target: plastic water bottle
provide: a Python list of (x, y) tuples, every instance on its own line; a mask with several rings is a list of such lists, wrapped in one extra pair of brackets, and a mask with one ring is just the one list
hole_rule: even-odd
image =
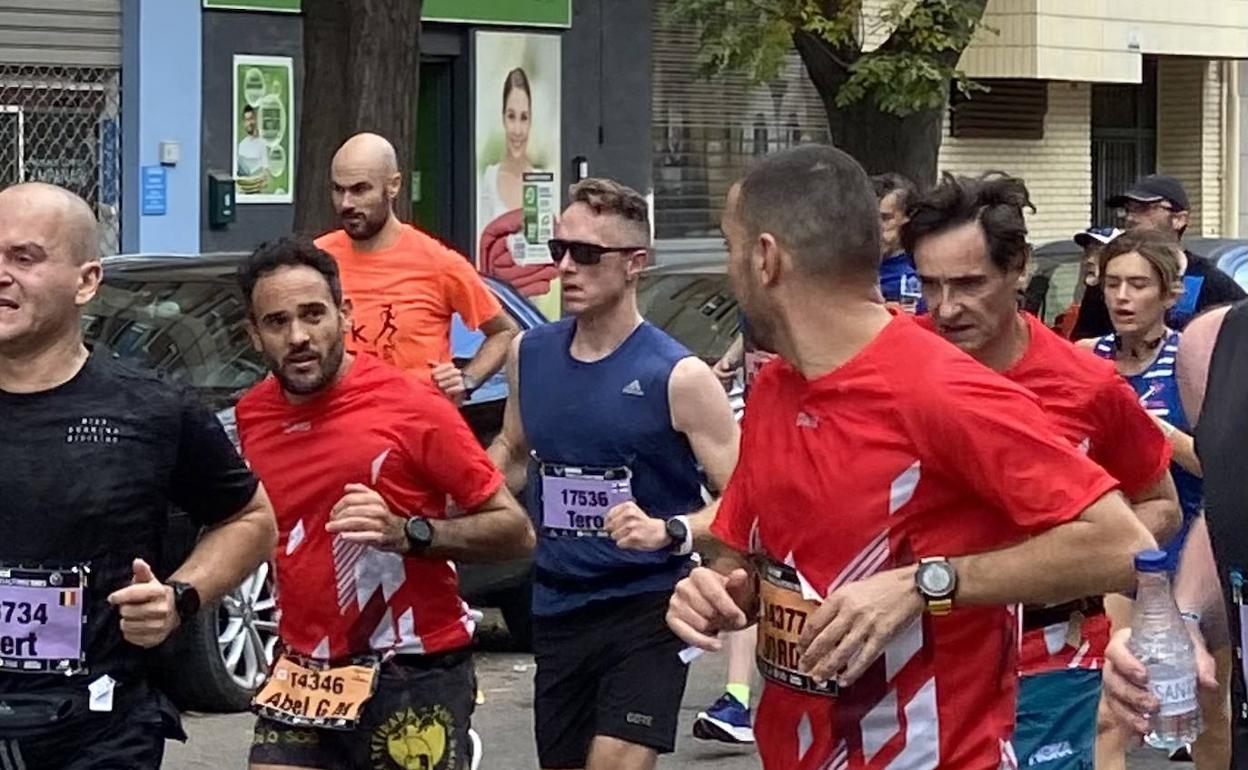
[(1155, 748), (1172, 751), (1194, 742), (1202, 729), (1201, 715), (1197, 697), (1196, 659), (1191, 637), (1173, 599), (1164, 550), (1147, 550), (1138, 554), (1135, 559), (1138, 581), (1135, 610), (1129, 647), (1134, 656), (1144, 664), (1148, 671), (1149, 687), (1160, 703), (1159, 711), (1151, 716), (1150, 730), (1144, 740)]

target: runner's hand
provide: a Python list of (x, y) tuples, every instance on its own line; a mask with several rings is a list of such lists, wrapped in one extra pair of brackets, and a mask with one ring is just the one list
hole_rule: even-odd
[(441, 363), (430, 361), (432, 381), (456, 406), (462, 405), (467, 396), (467, 389), (464, 380), (464, 373), (452, 363)]
[[(1160, 705), (1157, 698), (1148, 690), (1147, 668), (1128, 650), (1131, 629), (1123, 629), (1114, 634), (1106, 650), (1103, 671), (1103, 700), (1116, 721), (1139, 736), (1149, 731), (1149, 717)], [(1191, 628), (1196, 654), (1198, 681), (1201, 688), (1215, 692), (1218, 688), (1216, 677), (1216, 664), (1198, 630)]]
[(119, 608), (121, 630), (126, 641), (143, 648), (155, 647), (165, 641), (180, 625), (173, 589), (157, 580), (148, 564), (142, 559), (136, 559), (132, 563), (133, 577), (131, 585), (109, 594), (108, 600), (110, 604)]
[(620, 548), (641, 551), (658, 551), (671, 545), (671, 540), (666, 531), (666, 521), (648, 515), (633, 502), (624, 502), (609, 510), (605, 522), (605, 529)]
[(368, 545), (380, 550), (403, 554), (408, 552), (409, 544), (406, 534), (406, 519), (392, 513), (384, 499), (374, 490), (362, 484), (346, 484), (344, 496), (333, 506), (326, 528), (327, 532), (341, 536), (344, 541)]
[(922, 615), (925, 604), (916, 587), (914, 579), (916, 568), (912, 566), (880, 573), (868, 578), (846, 584), (828, 596), (811, 617), (799, 639), (799, 669), (822, 683), (833, 679), (843, 688), (854, 683), (879, 656), (888, 642)]
[(726, 388), (730, 387), (741, 369), (742, 364), (740, 361), (730, 360), (730, 352), (719, 359), (711, 369), (724, 386)]
[(721, 631), (737, 631), (750, 624), (742, 607), (746, 602), (749, 592), (749, 574), (743, 569), (736, 569), (726, 577), (706, 567), (697, 567), (685, 578), (678, 583), (670, 601), (666, 619), (668, 625), (677, 636), (687, 643), (709, 651), (719, 651), (723, 643), (715, 636)]

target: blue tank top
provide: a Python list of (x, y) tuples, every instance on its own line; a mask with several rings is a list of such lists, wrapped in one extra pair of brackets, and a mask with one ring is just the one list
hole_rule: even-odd
[[(573, 359), (570, 350), (576, 319), (567, 319), (526, 332), (520, 344), (520, 405), (523, 427), (536, 459), (545, 464), (600, 468), (627, 468), (631, 473), (632, 494), (638, 505), (650, 515), (666, 519), (702, 508), (702, 475), (686, 436), (673, 429), (668, 394), (669, 379), (676, 363), (692, 354), (664, 332), (644, 321), (610, 356), (590, 364)], [(558, 537), (541, 534), (535, 552), (534, 615), (545, 616), (567, 613), (595, 601), (670, 590), (689, 570), (690, 558), (663, 551), (649, 553), (619, 549), (610, 539)], [(528, 506), (538, 531), (542, 532), (542, 484), (540, 463), (535, 461), (529, 467)]]
[[(1177, 331), (1170, 331), (1161, 344), (1157, 357), (1142, 373), (1126, 378), (1138, 395), (1142, 406), (1151, 414), (1165, 421), (1179, 430), (1191, 434), (1192, 430), (1181, 401), (1176, 374), (1177, 365), (1176, 361), (1180, 335)], [(1172, 463), (1171, 470), (1178, 494), (1183, 518), (1182, 528), (1170, 541), (1162, 546), (1167, 553), (1169, 567), (1172, 571), (1177, 568), (1181, 550), (1193, 521), (1203, 507), (1203, 481), (1176, 463)], [(1097, 339), (1094, 349), (1097, 355), (1112, 361), (1116, 358), (1116, 336), (1111, 334)]]

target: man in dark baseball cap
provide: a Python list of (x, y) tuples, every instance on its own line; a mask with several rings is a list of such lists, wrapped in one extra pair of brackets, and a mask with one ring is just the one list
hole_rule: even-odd
[[(1190, 202), (1183, 184), (1173, 177), (1154, 174), (1141, 178), (1125, 192), (1108, 198), (1106, 204), (1123, 211), (1126, 230), (1147, 227), (1173, 234), (1177, 240), (1181, 240), (1190, 222)], [(1222, 272), (1208, 259), (1185, 250), (1183, 269), (1184, 290), (1177, 303), (1168, 313), (1167, 322), (1171, 328), (1181, 330), (1196, 315), (1208, 308), (1237, 301), (1248, 296), (1229, 275)], [(1113, 333), (1101, 291), (1090, 291), (1084, 297), (1072, 336), (1075, 340)]]
[(1173, 177), (1154, 174), (1144, 177), (1123, 193), (1109, 198), (1106, 203), (1113, 208), (1124, 210), (1127, 229), (1133, 229), (1140, 226), (1149, 226), (1166, 231), (1173, 231), (1180, 239), (1189, 222), (1189, 200), (1183, 184)]

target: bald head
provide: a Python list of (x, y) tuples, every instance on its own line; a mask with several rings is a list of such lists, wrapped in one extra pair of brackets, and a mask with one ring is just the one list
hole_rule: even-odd
[(371, 242), (389, 225), (398, 227), (393, 214), (393, 205), (399, 194), (401, 181), (394, 147), (388, 140), (374, 133), (360, 133), (348, 139), (336, 153), (332, 165), (333, 202), (344, 231), (356, 242)]
[(397, 155), (393, 145), (382, 136), (368, 132), (357, 134), (349, 138), (339, 149), (333, 158), (333, 169), (336, 173), (340, 167), (344, 169), (364, 170), (383, 177), (398, 173)]
[(43, 231), (44, 234), (58, 240), (70, 258), (78, 265), (100, 260), (99, 239), (96, 217), (89, 204), (78, 195), (64, 188), (43, 182), (28, 182), (11, 186), (0, 192), (0, 207), (9, 207)]

